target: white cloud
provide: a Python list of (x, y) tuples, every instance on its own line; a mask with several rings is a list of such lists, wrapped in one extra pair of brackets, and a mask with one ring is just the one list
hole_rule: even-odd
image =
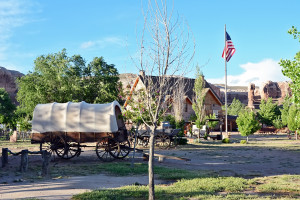
[(3, 63), (7, 62), (7, 52), (11, 45), (11, 43), (10, 39), (12, 36), (16, 27), (19, 27), (24, 25), (32, 21), (32, 19), (30, 19), (30, 14), (35, 12), (39, 10), (34, 2), (35, 1), (27, 0), (7, 0), (5, 1), (0, 1), (0, 44), (1, 48), (0, 49), (0, 60), (2, 65), (4, 64)]
[(95, 42), (90, 41), (82, 43), (80, 47), (83, 49), (86, 49), (91, 47), (95, 45)]
[(28, 18), (28, 14), (32, 12), (34, 4), (30, 1), (26, 0), (9, 0), (5, 1), (1, 1), (0, 4), (0, 41), (2, 42), (10, 38), (12, 34), (13, 30), (13, 28), (21, 26), (29, 22), (31, 20)]
[[(288, 81), (289, 79), (283, 75), (281, 71), (282, 67), (277, 63), (279, 62), (272, 59), (265, 59), (260, 62), (256, 63), (250, 63), (242, 64), (240, 67), (245, 70), (242, 74), (238, 75), (228, 75), (227, 78), (227, 85), (234, 86), (247, 86), (250, 84), (248, 83), (253, 83), (258, 86), (259, 86), (264, 82), (265, 82), (269, 80), (278, 82), (281, 81)], [(207, 81), (211, 83), (225, 83), (225, 77), (224, 77), (220, 79), (208, 79)]]
[(90, 41), (84, 42), (80, 45), (80, 48), (85, 49), (95, 47), (100, 48), (104, 48), (108, 46), (114, 45), (122, 47), (125, 47), (126, 45), (126, 40), (120, 37), (105, 37), (105, 38), (98, 40), (94, 41)]

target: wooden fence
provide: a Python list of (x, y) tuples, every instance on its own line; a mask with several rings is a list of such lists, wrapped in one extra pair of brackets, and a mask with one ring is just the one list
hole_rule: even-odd
[(49, 171), (49, 164), (51, 156), (51, 155), (52, 154), (45, 150), (41, 151), (30, 151), (27, 149), (21, 151), (16, 153), (14, 153), (7, 148), (2, 148), (2, 168), (4, 168), (8, 163), (9, 158), (8, 154), (10, 153), (11, 155), (16, 156), (21, 155), (20, 168), (20, 170), (22, 173), (27, 171), (28, 167), (28, 154), (41, 154), (43, 159), (42, 166), (42, 175), (44, 176), (48, 175)]

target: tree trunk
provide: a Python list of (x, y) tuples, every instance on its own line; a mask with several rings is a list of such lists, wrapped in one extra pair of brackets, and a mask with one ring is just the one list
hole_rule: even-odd
[(154, 184), (154, 176), (153, 167), (154, 151), (154, 130), (152, 130), (152, 133), (150, 135), (150, 142), (149, 140), (150, 146), (149, 159), (148, 164), (148, 168), (149, 184), (149, 200), (153, 200), (155, 199)]
[(247, 137), (247, 144), (248, 142), (248, 135)]

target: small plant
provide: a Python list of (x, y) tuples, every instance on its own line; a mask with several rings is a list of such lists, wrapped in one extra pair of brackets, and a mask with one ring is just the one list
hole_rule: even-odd
[(222, 143), (230, 143), (230, 139), (228, 138), (224, 138), (222, 141)]
[(240, 144), (247, 144), (247, 140), (242, 140), (241, 139)]

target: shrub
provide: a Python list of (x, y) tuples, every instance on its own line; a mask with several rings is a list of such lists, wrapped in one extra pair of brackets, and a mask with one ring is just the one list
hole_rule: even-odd
[(272, 122), (274, 126), (276, 129), (280, 129), (284, 127), (284, 123), (283, 125), (281, 118), (278, 116), (277, 118), (272, 121), (274, 122)]
[(222, 141), (222, 143), (230, 143), (230, 139), (228, 138), (224, 138)]
[(247, 144), (247, 141), (246, 140), (242, 140), (241, 139), (240, 144)]

